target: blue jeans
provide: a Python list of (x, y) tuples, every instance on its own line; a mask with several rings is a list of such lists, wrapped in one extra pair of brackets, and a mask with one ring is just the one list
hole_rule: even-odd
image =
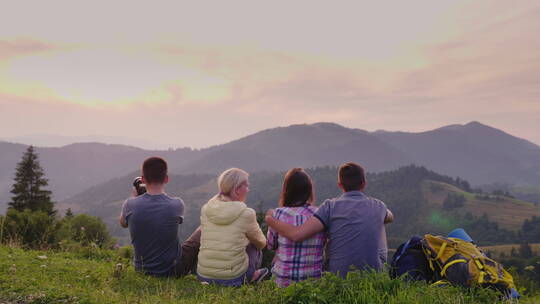
[(251, 281), (256, 270), (261, 266), (262, 260), (262, 251), (257, 249), (255, 246), (250, 243), (246, 248), (246, 252), (248, 256), (248, 267), (247, 272), (236, 278), (230, 279), (215, 279), (205, 278), (199, 275), (196, 276), (200, 281), (224, 286), (240, 286), (247, 282)]

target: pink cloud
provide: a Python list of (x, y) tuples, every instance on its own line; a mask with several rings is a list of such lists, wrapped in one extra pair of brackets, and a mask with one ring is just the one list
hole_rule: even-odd
[(0, 59), (3, 59), (16, 56), (21, 56), (30, 54), (43, 52), (55, 50), (58, 46), (40, 41), (28, 39), (18, 39), (16, 40), (0, 40)]

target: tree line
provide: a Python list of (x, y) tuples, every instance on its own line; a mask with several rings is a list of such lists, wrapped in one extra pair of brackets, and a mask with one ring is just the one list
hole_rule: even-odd
[(58, 215), (52, 196), (51, 191), (45, 189), (48, 185), (48, 181), (45, 177), (45, 173), (39, 162), (38, 156), (33, 147), (29, 146), (16, 167), (14, 181), (11, 191), (12, 196), (5, 215), (0, 217), (0, 241), (4, 243), (13, 243), (29, 248), (51, 248), (76, 244), (86, 246), (93, 244), (97, 246), (110, 246), (113, 242), (106, 226), (100, 218), (84, 214), (74, 214), (69, 208), (63, 217)]

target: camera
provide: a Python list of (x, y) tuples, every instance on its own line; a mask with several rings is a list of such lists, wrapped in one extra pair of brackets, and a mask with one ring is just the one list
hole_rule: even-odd
[(133, 182), (133, 185), (137, 192), (137, 195), (141, 195), (147, 192), (146, 186), (143, 182), (141, 177), (136, 177)]

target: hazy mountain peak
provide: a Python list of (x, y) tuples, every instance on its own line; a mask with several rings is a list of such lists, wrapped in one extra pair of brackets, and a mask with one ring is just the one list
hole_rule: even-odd
[[(493, 139), (494, 141), (498, 141), (504, 146), (510, 146), (514, 143), (518, 143), (523, 144), (530, 148), (536, 149), (540, 148), (539, 146), (529, 141), (515, 136), (508, 133), (504, 131), (481, 123), (477, 121), (472, 121), (468, 123), (463, 125), (458, 124), (446, 126), (433, 131), (445, 130), (450, 130), (462, 132), (465, 132), (463, 136), (472, 137), (478, 137), (478, 140), (489, 138)], [(432, 132), (432, 131), (427, 131), (427, 133)]]
[(31, 135), (2, 138), (1, 140), (9, 142), (36, 146), (44, 148), (56, 148), (61, 147), (75, 143), (97, 143), (118, 144), (130, 146), (142, 147), (146, 149), (154, 149), (159, 148), (163, 149), (167, 147), (162, 144), (155, 143), (145, 138), (138, 138), (126, 136), (100, 136), (96, 135), (78, 136), (68, 136), (49, 134), (33, 134)]
[(471, 121), (463, 126), (463, 129), (468, 130), (472, 130), (496, 132), (500, 134), (505, 134), (511, 136), (513, 136), (501, 130), (495, 128), (488, 125), (483, 124), (477, 121)]
[(74, 143), (65, 145), (59, 148), (78, 150), (93, 150), (105, 148), (105, 149), (110, 148), (114, 148), (124, 150), (143, 150), (143, 149), (136, 147), (128, 145), (120, 144), (113, 144), (97, 142), (77, 142), (79, 143)]
[(306, 124), (308, 123), (300, 124), (292, 124), (292, 125), (273, 128), (271, 128), (261, 131), (262, 132), (268, 131), (271, 132), (274, 130), (279, 130), (300, 129), (311, 129), (316, 130), (314, 129), (333, 130), (351, 130), (339, 124), (331, 122), (316, 122), (318, 123)]
[(357, 134), (360, 130), (347, 128), (336, 123), (326, 122), (317, 122), (319, 123), (307, 124), (296, 124), (266, 129), (233, 141), (231, 142), (216, 146), (212, 146), (211, 149), (215, 149), (221, 147), (233, 144), (235, 145), (241, 143), (256, 141), (263, 139), (268, 140), (271, 138), (275, 138), (279, 139), (283, 136), (290, 138), (305, 138), (314, 136), (318, 138), (328, 136), (351, 134)]
[[(453, 125), (449, 125), (438, 128), (432, 131), (447, 130), (459, 130), (463, 129), (464, 125), (458, 124), (451, 124)], [(428, 132), (432, 132), (430, 131), (425, 131)]]
[(310, 126), (330, 131), (346, 132), (351, 133), (351, 132), (356, 133), (368, 134), (371, 133), (365, 130), (356, 128), (348, 128), (339, 124), (330, 122), (317, 122), (307, 126)]
[[(494, 128), (476, 121), (471, 121), (471, 122), (464, 124), (454, 124), (441, 127), (434, 130), (456, 130), (454, 131), (470, 130), (474, 129), (481, 130), (481, 129), (488, 130), (494, 130), (501, 131), (499, 130)], [(429, 132), (431, 131), (426, 131)]]
[(331, 122), (316, 122), (318, 123), (308, 124), (308, 126), (309, 126), (325, 128), (334, 128), (345, 129), (345, 127), (339, 124)]
[(481, 123), (477, 121), (472, 121), (470, 122), (466, 124), (465, 123), (465, 127), (485, 127), (492, 128), (488, 126)]
[(449, 131), (461, 131), (467, 129), (484, 129), (497, 130), (497, 129), (481, 123), (477, 121), (472, 121), (466, 124), (453, 124), (437, 128), (433, 130), (429, 130), (420, 132), (416, 132), (394, 131), (390, 131), (382, 129), (379, 129), (371, 133), (378, 135), (391, 134), (416, 134), (431, 133), (431, 132), (444, 130)]

